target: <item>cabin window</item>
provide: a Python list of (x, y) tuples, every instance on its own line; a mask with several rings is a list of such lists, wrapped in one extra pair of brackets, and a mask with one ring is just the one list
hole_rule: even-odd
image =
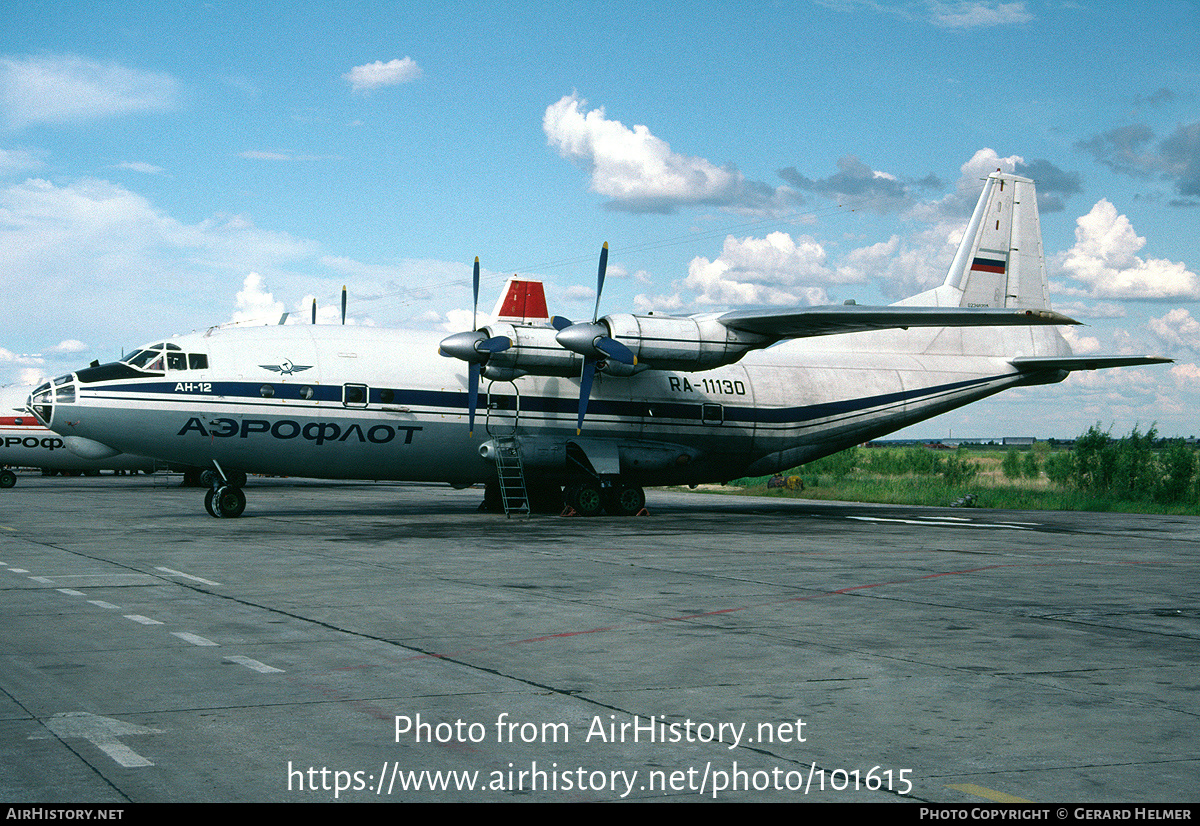
[(208, 369), (208, 360), (206, 354), (188, 354), (187, 356), (189, 369), (197, 370), (198, 369)]
[(167, 351), (167, 365), (169, 370), (184, 370), (188, 369), (187, 364), (187, 356), (181, 352)]
[(306, 385), (299, 388), (299, 395), (301, 399), (307, 400), (313, 398), (314, 394), (313, 388)]
[(347, 407), (365, 407), (367, 403), (367, 386), (359, 384), (345, 384), (343, 390), (343, 405)]
[(719, 404), (714, 404), (706, 403), (702, 405), (702, 420), (703, 424), (719, 425), (723, 423), (723, 405)]
[(260, 388), (260, 395), (264, 398), (272, 398), (275, 393), (273, 386), (269, 384), (263, 384)]
[(382, 389), (380, 392), (380, 402), (386, 404), (394, 403), (395, 397), (395, 392), (391, 389)]

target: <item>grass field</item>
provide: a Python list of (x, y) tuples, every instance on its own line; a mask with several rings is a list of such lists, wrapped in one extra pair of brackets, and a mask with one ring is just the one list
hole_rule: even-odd
[[(1079, 489), (1071, 485), (1052, 482), (1042, 468), (1051, 454), (1046, 446), (1037, 451), (1039, 468), (1035, 471), (1021, 467), (1014, 477), (1014, 459), (1004, 449), (984, 450), (935, 451), (919, 447), (901, 448), (856, 448), (850, 458), (840, 454), (785, 472), (783, 477), (796, 476), (803, 484), (803, 489), (768, 487), (769, 477), (738, 479), (721, 488), (722, 492), (761, 496), (937, 506), (950, 506), (968, 494), (975, 494), (974, 507), (1025, 510), (1100, 511), (1160, 514), (1200, 515), (1193, 482), (1189, 495), (1176, 502), (1160, 502), (1147, 495), (1132, 497)], [(947, 463), (958, 465), (958, 473), (946, 473)], [(1019, 451), (1016, 458), (1026, 463), (1025, 455), (1031, 451)], [(1005, 472), (1006, 459), (1010, 464), (1009, 473)]]

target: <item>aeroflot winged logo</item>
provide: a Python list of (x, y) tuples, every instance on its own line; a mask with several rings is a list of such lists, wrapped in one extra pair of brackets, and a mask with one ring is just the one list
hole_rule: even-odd
[(266, 365), (268, 364), (258, 365), (262, 368), (285, 375), (289, 375), (310, 369), (312, 365), (298, 365), (294, 364), (289, 360), (286, 359), (278, 365)]

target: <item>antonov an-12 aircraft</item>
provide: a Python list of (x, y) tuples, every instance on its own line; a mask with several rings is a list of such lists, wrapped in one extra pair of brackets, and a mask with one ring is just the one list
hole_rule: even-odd
[(1079, 323), (1050, 310), (1034, 182), (1000, 171), (989, 175), (944, 285), (884, 308), (856, 305), (728, 312), (685, 317), (619, 314), (598, 317), (608, 246), (601, 255), (594, 318), (580, 323), (547, 316), (541, 286), (509, 289), (501, 318), (488, 326), (442, 339), (428, 333), (323, 325), (216, 328), (145, 346), (122, 361), (80, 370), (37, 388), (28, 407), (75, 451), (95, 457), (123, 451), (213, 470), (205, 507), (216, 517), (238, 517), (246, 506), (242, 485), (246, 472), (324, 478), (486, 483), (485, 504), (498, 511), (569, 507), (584, 515), (637, 513), (644, 507), (644, 486), (706, 483), (774, 472), (822, 457), (1013, 387), (1059, 382), (1072, 371), (1170, 361), (1148, 356), (1075, 356), (1054, 325)]

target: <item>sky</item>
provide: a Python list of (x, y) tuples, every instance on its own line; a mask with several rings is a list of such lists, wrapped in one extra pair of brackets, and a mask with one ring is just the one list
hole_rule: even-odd
[(688, 313), (753, 306), (891, 302), (941, 283), (986, 174), (1000, 167), (1036, 180), (1053, 307), (1087, 324), (1065, 332), (1077, 353), (1164, 354), (1175, 364), (1074, 374), (1063, 384), (1014, 390), (907, 429), (904, 437), (1077, 436), (1094, 423), (1119, 435), (1156, 426), (1161, 435), (1200, 435), (1200, 9), (1196, 2), (837, 0), (398, 4), (13, 0), (0, 23), (0, 392), (118, 357), (141, 344), (223, 323), (309, 322), (314, 298), (320, 323), (337, 323), (340, 288), (348, 286), (350, 324), (462, 331), (471, 324), (470, 264), (479, 255), (484, 274), (480, 309), (490, 311), (507, 275), (543, 278), (553, 313), (581, 320), (593, 312), (598, 251), (606, 241), (612, 250), (600, 312)]

